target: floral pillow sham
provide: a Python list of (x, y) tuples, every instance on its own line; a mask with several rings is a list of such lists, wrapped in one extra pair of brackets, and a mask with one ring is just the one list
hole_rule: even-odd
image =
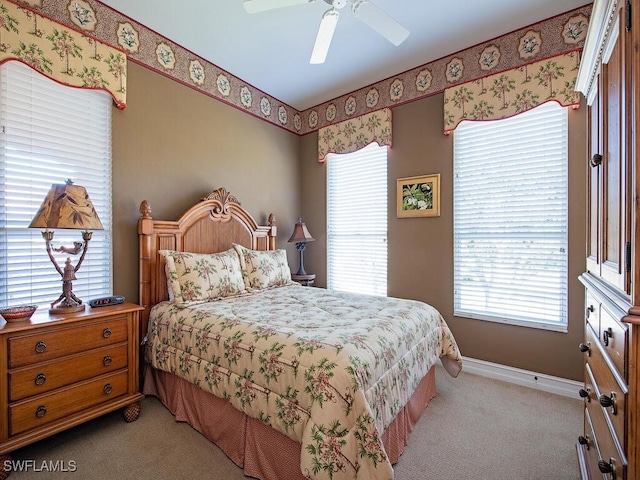
[(237, 244), (233, 245), (239, 256), (245, 288), (252, 291), (292, 284), (291, 272), (289, 267), (285, 250), (281, 249), (270, 251), (260, 251), (252, 250)]
[(238, 255), (234, 249), (230, 249), (224, 252), (211, 254), (202, 254), (169, 250), (160, 250), (159, 252), (165, 259), (170, 295), (176, 304), (182, 306), (196, 302), (210, 301), (246, 293), (241, 267)]

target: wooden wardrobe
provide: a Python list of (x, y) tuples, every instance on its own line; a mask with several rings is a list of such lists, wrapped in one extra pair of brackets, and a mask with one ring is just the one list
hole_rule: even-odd
[(637, 129), (640, 123), (640, 0), (595, 0), (575, 88), (586, 96), (588, 108), (588, 157), (585, 161), (586, 179), (588, 183), (586, 270), (579, 278), (585, 287), (585, 334), (583, 343), (576, 347), (585, 358), (584, 386), (579, 393), (584, 399), (584, 430), (578, 438), (577, 449), (582, 479), (640, 480), (640, 449), (638, 442), (640, 403), (639, 379), (640, 311), (640, 211), (639, 143)]

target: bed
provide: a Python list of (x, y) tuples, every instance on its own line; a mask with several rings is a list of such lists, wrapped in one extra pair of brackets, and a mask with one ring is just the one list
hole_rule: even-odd
[(156, 396), (181, 421), (186, 421), (224, 451), (248, 476), (264, 479), (389, 479), (417, 420), (435, 393), (434, 366), (439, 359), (449, 374), (456, 377), (461, 368), (461, 355), (446, 323), (436, 309), (419, 301), (348, 294), (292, 283), (285, 251), (276, 248), (277, 227), (271, 214), (266, 225), (259, 225), (234, 196), (221, 187), (202, 199), (175, 221), (154, 220), (148, 201), (142, 201), (138, 226), (140, 249), (140, 302), (144, 308), (141, 325), (144, 351), (143, 394)]

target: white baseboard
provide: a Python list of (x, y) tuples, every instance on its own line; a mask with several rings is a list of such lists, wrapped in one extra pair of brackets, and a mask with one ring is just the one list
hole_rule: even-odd
[(576, 381), (533, 372), (504, 365), (484, 361), (467, 357), (463, 357), (462, 365), (465, 372), (496, 379), (564, 396), (573, 398), (580, 400), (578, 393), (579, 389), (583, 387), (582, 383)]

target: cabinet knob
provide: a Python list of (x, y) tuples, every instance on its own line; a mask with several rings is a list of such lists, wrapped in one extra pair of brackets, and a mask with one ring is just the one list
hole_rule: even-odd
[(614, 473), (613, 472), (613, 459), (611, 459), (607, 462), (603, 460), (599, 460), (598, 463), (598, 467), (601, 473), (606, 474)]
[(109, 366), (112, 364), (112, 358), (109, 356), (111, 355), (105, 355), (103, 359), (103, 365), (108, 367)]
[(586, 436), (582, 436), (582, 435), (578, 437), (578, 444), (586, 446), (587, 451), (589, 448), (589, 439), (588, 435)]
[(590, 343), (584, 344), (586, 343), (580, 343), (579, 346), (579, 350), (583, 353), (590, 353)]
[(604, 347), (605, 346), (609, 346), (609, 341), (613, 336), (612, 330), (611, 328), (607, 328), (607, 329), (603, 331), (603, 337), (602, 335)]
[(109, 327), (105, 327), (102, 334), (104, 338), (108, 338), (110, 337), (112, 332), (111, 331)]
[(590, 160), (590, 163), (591, 167), (595, 167), (599, 166), (602, 162), (603, 158), (602, 155), (595, 153)]
[(613, 391), (610, 396), (606, 396), (605, 394), (601, 394), (598, 399), (601, 406), (605, 408), (611, 408), (611, 413), (616, 416), (616, 403), (615, 394)]
[(44, 341), (41, 340), (37, 342), (35, 346), (35, 352), (38, 353), (42, 353), (46, 351), (47, 347)]
[(591, 312), (592, 314), (595, 310), (595, 309), (593, 305), (591, 305), (586, 308), (586, 317), (589, 318), (590, 314)]
[(39, 405), (36, 410), (35, 414), (36, 418), (42, 418), (46, 415), (47, 411), (45, 405)]
[(579, 391), (579, 396), (582, 398), (587, 399), (587, 401), (590, 401), (590, 394), (588, 389), (581, 388)]
[(36, 386), (40, 386), (44, 384), (46, 381), (46, 376), (44, 373), (40, 373), (35, 377), (34, 382)]
[(103, 390), (103, 391), (105, 395), (109, 395), (112, 391), (113, 389), (111, 384), (109, 383), (108, 383), (104, 385)]

